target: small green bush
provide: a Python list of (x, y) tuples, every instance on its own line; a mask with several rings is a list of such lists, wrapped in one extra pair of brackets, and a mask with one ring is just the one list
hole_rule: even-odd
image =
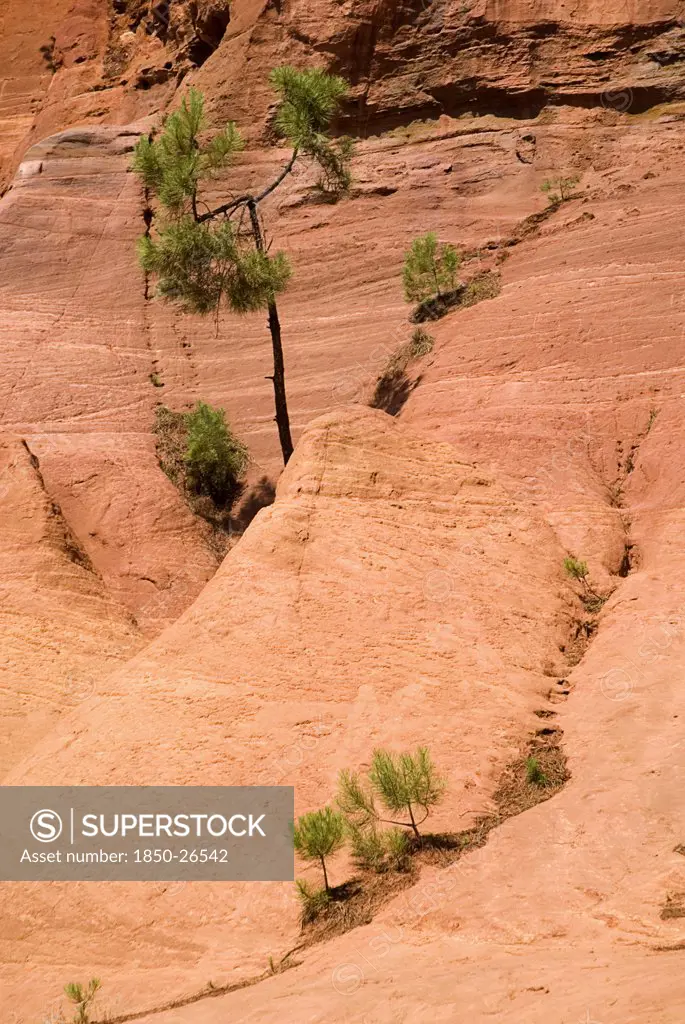
[[(339, 782), (338, 805), (352, 827), (366, 832), (381, 822), (411, 829), (416, 837), (420, 837), (418, 826), (428, 817), (432, 808), (442, 800), (445, 790), (445, 780), (437, 773), (426, 747), (422, 747), (413, 755), (406, 753), (398, 755), (379, 749), (374, 751), (368, 777), (368, 785), (364, 785), (357, 774), (346, 771), (340, 773)], [(376, 807), (375, 800), (377, 796), (386, 810), (394, 815), (402, 814), (408, 816), (408, 821), (397, 820), (381, 816)]]
[(576, 580), (586, 582), (589, 572), (587, 563), (579, 560), (572, 556), (564, 558), (564, 569), (569, 577)]
[(422, 302), (433, 297), (440, 298), (447, 292), (453, 291), (457, 285), (457, 272), (461, 263), (461, 253), (452, 245), (448, 243), (440, 244), (435, 233), (430, 232), (413, 241), (410, 250), (406, 253), (403, 274), (405, 296), (408, 302)]
[(599, 612), (608, 599), (608, 595), (603, 597), (590, 585), (588, 564), (570, 555), (564, 559), (564, 568), (568, 577), (581, 583), (583, 588), (581, 599), (587, 611), (593, 614)]
[(328, 805), (323, 809), (308, 813), (299, 818), (294, 831), (294, 847), (304, 859), (313, 861), (317, 860), (321, 863), (326, 893), (330, 891), (325, 859), (339, 851), (344, 844), (346, 835), (345, 822), (342, 814)]
[(528, 783), (539, 786), (546, 786), (548, 783), (548, 779), (537, 758), (531, 756), (526, 759), (526, 775)]
[(406, 833), (399, 828), (381, 830), (374, 826), (364, 829), (349, 825), (349, 833), (351, 850), (356, 866), (365, 870), (371, 870), (380, 874), (390, 870), (403, 871), (408, 868), (410, 853), (410, 844)]
[(70, 1002), (76, 1006), (76, 1010), (73, 1020), (73, 1024), (89, 1024), (90, 1019), (89, 1014), (89, 1010), (101, 986), (101, 981), (97, 978), (92, 978), (86, 986), (79, 983), (70, 983), (65, 985), (64, 992)]
[(248, 462), (247, 448), (235, 437), (226, 423), (224, 410), (199, 401), (193, 410), (186, 415), (187, 434), (187, 446), (184, 458), (189, 488), (197, 494), (207, 495), (218, 505), (224, 505), (237, 490), (239, 478), (244, 472)]
[(547, 195), (549, 203), (555, 205), (564, 202), (573, 197), (575, 187), (580, 181), (579, 176), (562, 177), (558, 176), (553, 178), (545, 180), (540, 189)]
[(384, 841), (386, 858), (389, 866), (392, 870), (399, 871), (406, 871), (409, 865), (410, 851), (410, 846), (407, 834), (397, 827), (384, 832)]
[(386, 852), (382, 833), (374, 827), (364, 829), (351, 825), (349, 829), (350, 846), (353, 858), (357, 867), (367, 870), (373, 870), (379, 873), (385, 870), (385, 856)]
[(301, 905), (301, 923), (305, 925), (313, 921), (323, 913), (330, 904), (331, 898), (329, 890), (325, 888), (315, 888), (302, 879), (296, 879), (297, 894)]

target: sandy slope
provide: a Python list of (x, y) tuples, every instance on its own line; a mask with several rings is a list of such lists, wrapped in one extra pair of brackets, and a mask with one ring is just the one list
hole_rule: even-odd
[[(262, 512), (218, 571), (207, 534), (157, 467), (150, 427), (158, 400), (178, 409), (199, 397), (224, 405), (253, 452), (252, 478), (279, 472), (269, 388), (269, 351), (262, 318), (227, 319), (220, 330), (148, 300), (132, 247), (142, 228), (143, 199), (127, 167), (137, 128), (74, 127), (31, 148), (0, 208), (2, 462), (0, 776), (12, 782), (295, 782), (300, 810), (330, 799), (338, 769), (365, 760), (375, 742), (399, 746), (426, 741), (449, 776), (450, 795), (435, 825), (458, 829), (487, 807), (499, 772), (550, 709), (563, 733), (573, 778), (556, 798), (507, 823), (454, 871), (425, 870), (416, 888), (385, 907), (371, 925), (303, 954), (301, 967), (250, 989), (149, 1018), (164, 1024), (222, 1021), (558, 1021), (569, 1024), (679, 1023), (683, 1016), (682, 957), (683, 921), (659, 916), (668, 895), (685, 892), (683, 782), (683, 393), (682, 109), (661, 102), (680, 90), (679, 62), (648, 55), (680, 52), (680, 30), (673, 4), (634, 4), (619, 14), (596, 2), (529, 14), (513, 3), (411, 5), (397, 21), (389, 4), (349, 3), (323, 19), (321, 5), (266, 6), (239, 0), (223, 46), (190, 78), (209, 90), (212, 111), (266, 117), (265, 73), (276, 60), (324, 55), (356, 77), (360, 117), (355, 196), (335, 207), (312, 204), (307, 171), (298, 172), (271, 202), (268, 220), (276, 243), (292, 253), (296, 279), (283, 305), (291, 402), (298, 449), (272, 508)], [(2, 886), (0, 890), (0, 1004), (7, 1019), (31, 1024), (71, 977), (103, 976), (103, 1006), (122, 1013), (252, 975), (298, 940), (292, 887)], [(379, 371), (410, 330), (397, 276), (408, 240), (432, 227), (457, 244), (506, 248), (501, 295), (431, 326), (437, 343), (398, 422), (363, 407)], [(80, 121), (123, 120), (163, 106), (170, 88), (89, 93), (107, 44), (106, 26), (77, 3), (57, 12), (92, 56), (46, 81), (27, 55), (3, 96), (8, 168), (26, 139)], [(588, 560), (596, 586), (611, 594), (583, 661), (570, 669), (568, 642), (582, 609), (560, 569), (568, 551)], [(514, 247), (505, 244), (525, 216), (544, 209), (541, 181), (568, 170), (581, 174), (580, 197), (564, 205)], [(274, 173), (283, 154), (251, 147), (236, 176), (252, 183)], [(22, 40), (17, 4), (7, 5), (5, 39)], [(474, 95), (487, 98), (481, 117), (459, 117)], [(137, 62), (167, 55), (161, 44), (146, 40)], [(533, 120), (541, 87), (558, 103)], [(569, 700), (549, 705), (547, 695), (564, 678)], [(463, 269), (495, 266), (495, 248)], [(34, 121), (29, 115), (33, 94), (49, 98)]]

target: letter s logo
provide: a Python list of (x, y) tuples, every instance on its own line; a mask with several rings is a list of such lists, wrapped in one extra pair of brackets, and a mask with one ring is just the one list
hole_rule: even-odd
[(35, 839), (41, 842), (46, 843), (55, 841), (61, 834), (63, 825), (60, 816), (54, 811), (48, 809), (44, 809), (35, 813), (31, 819), (30, 826), (30, 830)]

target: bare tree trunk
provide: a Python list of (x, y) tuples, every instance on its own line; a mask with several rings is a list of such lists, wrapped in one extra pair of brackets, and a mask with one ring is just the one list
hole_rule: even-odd
[(414, 816), (412, 808), (411, 803), (408, 804), (408, 809), (411, 822), (411, 827), (416, 837), (420, 839), (420, 834), (417, 827)]
[[(272, 379), (274, 391), (276, 419), (285, 466), (293, 453), (293, 445), (291, 435), (285, 385), (285, 373), (281, 329), (277, 306), (274, 297), (268, 302), (268, 322), (272, 340), (274, 372)], [(264, 242), (255, 201), (251, 199), (248, 204), (251, 222), (256, 247), (261, 253), (265, 251)]]
[(330, 892), (329, 882), (328, 879), (325, 862), (325, 858), (322, 856), (320, 856), (320, 859), (322, 867), (324, 878), (325, 889), (327, 893)]

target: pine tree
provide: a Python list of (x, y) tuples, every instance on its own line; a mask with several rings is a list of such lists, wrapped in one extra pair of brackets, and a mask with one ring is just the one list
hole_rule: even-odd
[[(369, 784), (365, 786), (357, 774), (345, 771), (341, 772), (339, 780), (338, 806), (347, 818), (353, 830), (369, 831), (375, 828), (377, 823), (384, 822), (412, 829), (416, 838), (420, 837), (418, 826), (428, 817), (432, 808), (441, 801), (445, 790), (445, 781), (436, 771), (427, 749), (423, 746), (413, 755), (406, 753), (398, 755), (379, 749), (374, 751), (368, 777)], [(376, 796), (392, 815), (405, 814), (409, 820), (400, 821), (383, 817), (376, 808)]]
[(440, 245), (436, 235), (431, 232), (414, 240), (410, 249), (406, 254), (403, 272), (403, 280), (406, 299), (410, 302), (421, 302), (434, 297), (440, 298), (447, 292), (454, 290), (456, 286), (456, 275), (461, 263), (461, 255), (455, 247), (448, 243)]
[(247, 449), (233, 434), (226, 423), (224, 409), (214, 408), (201, 401), (185, 417), (188, 433), (187, 446), (184, 458), (187, 469), (187, 478), (190, 488), (199, 494), (206, 494), (218, 505), (223, 505), (237, 492), (239, 479), (245, 470), (248, 460)]
[(73, 1020), (73, 1024), (89, 1024), (89, 1009), (95, 998), (101, 986), (101, 981), (97, 978), (92, 978), (86, 986), (79, 983), (68, 983), (64, 989), (65, 994), (71, 1003), (76, 1006), (76, 1010)]
[(326, 892), (330, 891), (326, 866), (326, 859), (343, 847), (345, 840), (345, 824), (342, 814), (328, 806), (320, 810), (308, 813), (299, 818), (294, 831), (294, 847), (304, 859), (320, 861), (322, 867)]
[(569, 556), (564, 559), (564, 569), (568, 577), (581, 583), (583, 587), (584, 594), (589, 596), (598, 601), (603, 603), (607, 599), (602, 598), (592, 586), (589, 581), (589, 569), (587, 563), (578, 559), (573, 556)]
[[(276, 296), (285, 290), (292, 272), (284, 252), (269, 253), (259, 209), (261, 203), (281, 185), (300, 158), (309, 158), (321, 169), (320, 187), (337, 195), (349, 189), (351, 145), (347, 139), (333, 141), (328, 135), (330, 124), (347, 90), (346, 82), (319, 69), (300, 71), (289, 66), (273, 70), (270, 80), (280, 98), (274, 126), (292, 149), (291, 157), (275, 180), (258, 192), (246, 193), (213, 209), (203, 200), (203, 186), (230, 167), (245, 145), (239, 131), (233, 122), (204, 142), (206, 124), (203, 95), (192, 88), (178, 110), (167, 118), (162, 133), (155, 139), (144, 137), (137, 144), (133, 165), (145, 187), (147, 196), (156, 198), (160, 208), (154, 234), (149, 232), (139, 240), (139, 259), (146, 272), (157, 275), (159, 295), (180, 304), (187, 311), (218, 316), (222, 304), (239, 315), (266, 308), (273, 349), (275, 414), (285, 464), (293, 451), (287, 403), (283, 346)], [(243, 226), (246, 213), (250, 228)]]

